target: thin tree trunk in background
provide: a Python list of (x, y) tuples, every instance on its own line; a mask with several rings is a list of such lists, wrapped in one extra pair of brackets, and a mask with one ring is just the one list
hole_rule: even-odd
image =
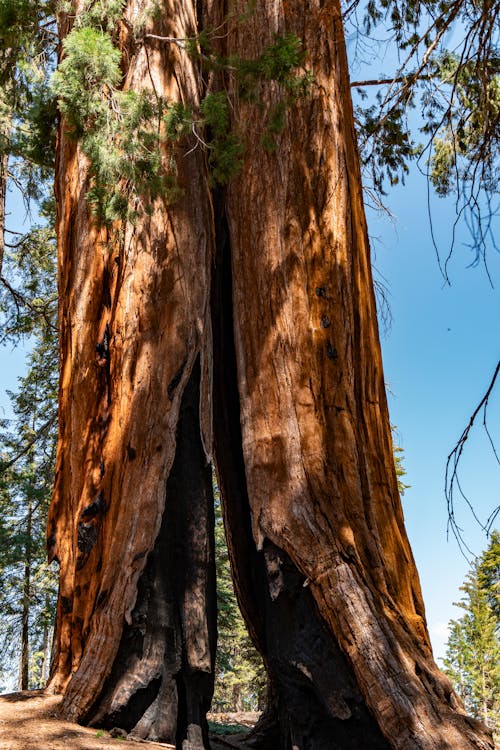
[[(44, 625), (41, 647), (42, 655), (42, 659), (40, 679), (42, 687), (44, 687), (49, 679), (50, 667), (51, 651), (53, 636), (53, 629), (47, 620)], [(46, 612), (48, 612), (50, 604), (49, 596), (47, 594), (46, 601)]]
[[(4, 256), (5, 252), (5, 233), (6, 205), (8, 181), (9, 153), (9, 145), (12, 122), (12, 116), (9, 112), (4, 118), (0, 132), (1, 153), (0, 160), (0, 278), (2, 277)], [(10, 49), (6, 49), (4, 53), (5, 59), (9, 59)]]
[(5, 250), (5, 229), (6, 207), (6, 197), (8, 173), (8, 163), (9, 159), (8, 154), (4, 154), (0, 159), (0, 276), (1, 278), (3, 267), (3, 262)]
[(31, 599), (31, 580), (32, 552), (31, 548), (32, 542), (32, 500), (28, 499), (27, 515), (26, 522), (26, 540), (23, 585), (23, 594), (21, 620), (21, 645), (20, 668), (20, 690), (29, 690), (29, 618)]
[[(87, 161), (61, 128), (58, 146), (57, 181), (61, 342), (60, 427), (55, 490), (49, 518), (48, 545), (61, 567), (52, 689), (64, 693), (63, 712), (69, 718), (105, 726), (121, 725), (137, 736), (170, 741), (187, 750), (209, 747), (205, 717), (213, 687), (215, 608), (212, 481), (206, 464), (211, 455), (211, 403), (213, 394), (216, 461), (235, 584), (249, 631), (262, 654), (270, 679), (270, 705), (252, 741), (262, 748), (313, 750), (490, 750), (493, 746), (484, 728), (463, 715), (449, 685), (433, 662), (418, 577), (405, 533), (392, 452), (340, 12), (333, 0), (257, 0), (252, 11), (218, 37), (222, 54), (253, 58), (278, 34), (293, 33), (303, 40), (315, 81), (311, 97), (292, 106), (272, 154), (262, 148), (265, 110), (277, 102), (278, 88), (269, 84), (259, 107), (232, 96), (235, 125), (244, 135), (247, 149), (242, 171), (227, 190), (209, 191), (205, 156), (199, 149), (177, 154), (178, 178), (185, 195), (172, 207), (157, 201), (152, 214), (127, 227), (121, 242), (94, 227), (85, 200)], [(132, 42), (126, 31), (146, 5), (128, 3), (122, 36), (127, 87), (138, 89), (152, 85), (165, 100), (198, 104), (204, 84), (200, 69), (179, 46), (152, 41), (149, 52)], [(166, 0), (148, 31), (159, 36), (183, 38), (197, 35), (205, 23), (220, 29), (227, 3)]]
[(42, 637), (40, 645), (41, 656), (40, 675), (40, 686), (44, 687), (46, 683), (48, 676), (48, 658), (49, 628), (47, 623), (45, 623), (43, 629), (42, 633)]

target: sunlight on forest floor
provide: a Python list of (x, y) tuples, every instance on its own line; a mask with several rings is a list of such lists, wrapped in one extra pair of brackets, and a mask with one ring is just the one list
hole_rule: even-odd
[[(125, 747), (129, 750), (142, 750), (146, 747), (155, 748), (174, 748), (166, 743), (145, 742), (126, 739), (126, 746), (123, 739), (115, 739), (107, 732), (93, 728), (88, 728), (59, 719), (58, 713), (61, 697), (47, 694), (43, 691), (26, 691), (0, 696), (0, 750), (81, 750), (121, 750)], [(222, 750), (233, 747), (239, 750), (245, 750), (244, 735), (259, 717), (257, 713), (209, 714), (210, 728), (214, 735), (211, 745), (214, 750)]]

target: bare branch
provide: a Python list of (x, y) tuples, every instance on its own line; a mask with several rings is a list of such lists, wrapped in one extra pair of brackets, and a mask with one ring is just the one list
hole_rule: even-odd
[(154, 34), (148, 33), (143, 36), (142, 39), (150, 39), (167, 43), (171, 43), (177, 46), (182, 49), (185, 49), (187, 41), (194, 41), (189, 38), (181, 38), (162, 36)]
[(426, 74), (418, 75), (416, 79), (412, 74), (408, 74), (408, 75), (391, 78), (367, 79), (369, 80), (355, 81), (350, 83), (351, 88), (360, 88), (370, 86), (391, 85), (397, 83), (405, 83), (410, 82), (412, 83), (416, 80), (430, 80), (431, 76)]
[(469, 507), (480, 528), (488, 535), (500, 510), (500, 505), (494, 509), (484, 524), (478, 518), (472, 505), (461, 488), (458, 473), (458, 466), (468, 437), (480, 412), (483, 411), (483, 424), (493, 449), (497, 462), (499, 458), (486, 424), (487, 410), (490, 397), (500, 372), (500, 362), (499, 360), (489, 385), (484, 395), (471, 416), (467, 425), (455, 446), (448, 456), (446, 464), (445, 479), (445, 496), (447, 501), (448, 519), (448, 529), (451, 529), (461, 548), (465, 547), (469, 552), (455, 518), (454, 499), (454, 491), (456, 487)]

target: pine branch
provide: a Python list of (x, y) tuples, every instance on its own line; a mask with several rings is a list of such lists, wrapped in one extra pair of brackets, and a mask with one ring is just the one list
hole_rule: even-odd
[[(57, 333), (58, 329), (57, 326), (52, 322), (49, 309), (51, 304), (52, 304), (56, 301), (57, 297), (48, 298), (43, 304), (39, 306), (35, 305), (24, 295), (13, 287), (4, 276), (0, 276), (0, 282), (8, 291), (12, 297), (16, 306), (18, 314), (23, 306), (36, 316), (42, 317), (47, 327)], [(19, 244), (23, 241), (21, 240)], [(7, 246), (12, 247), (12, 245)]]
[(37, 441), (54, 423), (57, 416), (53, 416), (41, 426), (23, 448), (8, 461), (0, 463), (0, 474), (4, 473), (8, 469), (12, 466), (21, 458), (29, 452), (29, 451)]

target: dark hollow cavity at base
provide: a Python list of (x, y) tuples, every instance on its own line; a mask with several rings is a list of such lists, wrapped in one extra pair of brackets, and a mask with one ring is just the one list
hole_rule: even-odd
[[(251, 636), (264, 659), (269, 681), (268, 706), (246, 743), (259, 750), (390, 750), (358, 687), (348, 661), (324, 623), (303, 577), (287, 554), (268, 539), (258, 551), (253, 536), (243, 454), (233, 325), (231, 252), (221, 196), (214, 193), (217, 241), (212, 290), (212, 323), (214, 339), (214, 430), (217, 470), (223, 502), (224, 519), (237, 597)], [(214, 514), (210, 466), (205, 465), (199, 425), (200, 364), (197, 360), (183, 395), (178, 428), (176, 458), (166, 487), (167, 500), (159, 535), (139, 583), (137, 602), (130, 627), (126, 625), (114, 667), (103, 692), (89, 718), (92, 726), (122, 727), (136, 737), (173, 743), (180, 750), (202, 750), (209, 747), (206, 715), (213, 694), (216, 635), (216, 603), (214, 549)]]
[(281, 549), (266, 540), (262, 550), (258, 551), (253, 537), (242, 444), (236, 358), (233, 329), (232, 276), (229, 230), (223, 212), (221, 199), (215, 194), (214, 204), (217, 217), (217, 251), (212, 291), (212, 323), (214, 338), (214, 425), (216, 462), (222, 497), (225, 524), (237, 596), (251, 636), (263, 657), (269, 677), (268, 706), (261, 719), (247, 740), (247, 744), (261, 750), (391, 750), (365, 703), (346, 658), (321, 619), (310, 591), (304, 585), (304, 577)]
[(119, 727), (138, 738), (168, 742), (183, 750), (202, 750), (209, 747), (206, 715), (213, 695), (216, 640), (216, 605), (214, 539), (214, 508), (211, 467), (206, 462), (200, 436), (199, 405), (200, 381), (200, 365), (197, 359), (183, 394), (178, 425), (176, 455), (166, 488), (166, 504), (158, 537), (139, 582), (137, 600), (130, 625), (125, 626), (115, 662), (102, 694), (88, 717), (89, 724), (106, 728)]

